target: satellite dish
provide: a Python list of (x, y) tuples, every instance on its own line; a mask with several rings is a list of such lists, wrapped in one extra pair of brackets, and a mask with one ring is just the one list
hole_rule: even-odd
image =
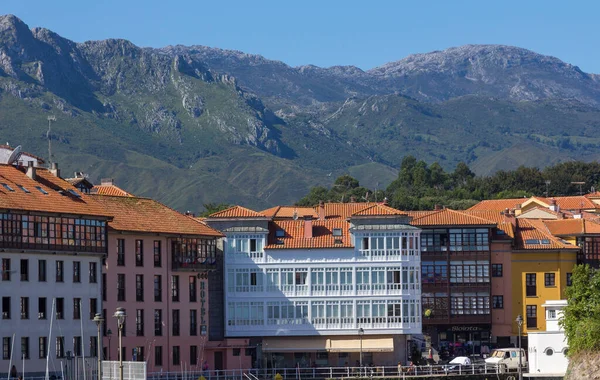
[(7, 164), (12, 164), (18, 160), (22, 154), (22, 149), (20, 145), (13, 150), (13, 151), (7, 161)]

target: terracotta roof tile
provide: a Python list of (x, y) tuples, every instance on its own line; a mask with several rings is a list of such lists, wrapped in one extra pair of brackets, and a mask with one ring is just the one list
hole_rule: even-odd
[(234, 206), (227, 209), (214, 213), (209, 216), (209, 219), (216, 219), (220, 218), (224, 219), (235, 218), (268, 218), (264, 214), (245, 208), (241, 206)]
[[(325, 203), (324, 206), (325, 218), (328, 219), (336, 218), (347, 219), (352, 215), (360, 211), (378, 204), (380, 203), (375, 202), (367, 202), (361, 203), (352, 202), (348, 203)], [(314, 210), (318, 213), (319, 206), (316, 206)]]
[(529, 199), (525, 198), (518, 198), (514, 199), (508, 199), (488, 200), (484, 200), (471, 207), (466, 211), (504, 211), (506, 208), (511, 209), (516, 208), (517, 205), (525, 202)]
[(444, 209), (439, 211), (413, 219), (411, 223), (412, 225), (420, 227), (427, 226), (471, 226), (496, 225), (496, 222), (466, 213), (449, 209)]
[(545, 250), (568, 249), (578, 250), (579, 247), (569, 244), (561, 239), (552, 235), (542, 220), (526, 219), (516, 219), (517, 227), (515, 234), (515, 248), (519, 250)]
[(318, 215), (314, 208), (310, 207), (281, 206), (276, 206), (269, 209), (261, 211), (260, 213), (268, 217), (278, 219), (290, 219), (294, 217), (294, 213), (299, 218), (303, 218), (306, 216), (311, 216), (317, 219)]
[(115, 185), (97, 185), (92, 188), (91, 193), (101, 195), (113, 196), (132, 197), (133, 195), (129, 193)]
[(127, 196), (90, 195), (104, 207), (107, 212), (114, 216), (113, 220), (108, 224), (110, 228), (119, 231), (123, 231), (153, 233), (160, 233), (184, 235), (199, 235), (219, 237), (223, 235), (219, 232), (209, 227), (205, 224), (189, 216), (184, 215), (152, 199)]
[(475, 216), (481, 218), (493, 221), (497, 223), (502, 223), (506, 221), (506, 218), (502, 212), (497, 210), (473, 210), (469, 209), (469, 210), (462, 211), (463, 213)]
[(352, 214), (352, 217), (359, 216), (407, 216), (407, 213), (398, 210), (383, 204), (376, 204), (371, 206), (370, 206)]
[[(290, 220), (274, 221), (269, 224), (269, 235), (267, 249), (298, 249), (321, 248), (346, 248), (353, 247), (349, 231), (349, 223), (342, 219), (331, 219), (327, 220), (311, 220), (313, 237), (311, 238), (305, 238), (305, 220)], [(341, 236), (333, 236), (333, 229), (341, 229)], [(277, 237), (277, 230), (284, 230), (284, 236)], [(278, 241), (282, 243), (277, 244)]]
[(544, 223), (552, 235), (561, 236), (573, 236), (589, 234), (600, 234), (600, 224), (586, 219), (565, 219), (561, 220), (546, 220)]
[[(111, 217), (109, 213), (94, 199), (88, 195), (82, 193), (65, 180), (55, 176), (46, 169), (37, 167), (35, 180), (28, 177), (25, 173), (26, 168), (10, 165), (0, 164), (0, 182), (9, 186), (14, 192), (0, 185), (0, 208), (5, 209), (83, 215), (89, 215)], [(19, 185), (28, 190), (28, 193), (21, 189)], [(42, 193), (37, 187), (43, 190), (46, 194)]]

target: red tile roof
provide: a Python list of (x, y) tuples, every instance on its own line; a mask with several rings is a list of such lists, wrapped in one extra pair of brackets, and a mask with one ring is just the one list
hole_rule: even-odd
[[(15, 191), (10, 191), (0, 184), (0, 209), (18, 210), (81, 215), (89, 215), (111, 217), (109, 213), (94, 199), (88, 195), (82, 193), (65, 180), (55, 176), (46, 169), (37, 167), (35, 181), (25, 174), (26, 168), (10, 165), (0, 164), (0, 182), (7, 185)], [(28, 193), (21, 189), (18, 185), (22, 186), (29, 191)], [(40, 188), (48, 194), (43, 193), (35, 187)]]
[[(370, 207), (380, 204), (376, 202), (367, 202), (361, 203), (352, 202), (348, 203), (324, 203), (324, 215), (326, 219), (337, 218), (346, 219), (358, 212)], [(318, 214), (320, 206), (315, 206), (315, 210)]]
[(407, 216), (406, 213), (393, 208), (383, 204), (376, 204), (371, 206), (370, 206), (352, 214), (352, 217), (361, 216)]
[(234, 206), (224, 210), (214, 213), (209, 216), (209, 219), (218, 219), (241, 218), (239, 219), (248, 218), (252, 219), (257, 218), (268, 218), (264, 214), (245, 208), (241, 206)]
[(318, 218), (318, 215), (314, 208), (310, 207), (281, 206), (276, 206), (260, 212), (261, 213), (268, 217), (276, 219), (290, 219), (294, 217), (294, 213), (299, 218), (303, 218), (306, 216), (311, 216), (314, 218)]
[(508, 209), (512, 209), (516, 208), (516, 206), (525, 202), (529, 199), (526, 198), (518, 198), (514, 199), (509, 199), (487, 200), (483, 200), (475, 205), (468, 209), (468, 211), (503, 211), (508, 208)]
[(542, 205), (549, 207), (551, 203), (552, 199), (554, 199), (559, 209), (567, 210), (590, 209), (600, 208), (600, 206), (595, 204), (585, 196), (567, 196), (563, 197), (555, 197), (549, 198), (539, 197), (492, 200), (484, 200), (468, 209), (469, 211), (482, 210), (489, 210), (502, 211), (506, 209), (514, 209), (520, 204), (522, 205), (528, 202), (533, 201), (541, 202)]
[[(284, 220), (271, 222), (269, 228), (269, 235), (267, 249), (299, 249), (322, 248), (346, 248), (353, 247), (349, 232), (349, 223), (342, 219), (331, 219), (327, 220), (315, 220), (311, 221), (313, 238), (305, 238), (305, 220)], [(333, 236), (333, 229), (340, 229), (342, 236)], [(284, 237), (276, 237), (277, 230), (284, 230)], [(282, 244), (276, 244), (279, 240)], [(336, 242), (336, 240), (341, 240), (341, 242)]]
[(545, 220), (544, 223), (551, 234), (558, 236), (574, 236), (588, 234), (600, 234), (600, 224), (594, 222), (589, 220), (581, 219), (565, 219), (561, 220)]
[(444, 209), (413, 219), (411, 224), (418, 227), (431, 226), (491, 226), (496, 225), (496, 222), (466, 213), (449, 209)]
[(90, 195), (108, 212), (115, 217), (108, 225), (111, 229), (119, 231), (124, 231), (148, 233), (159, 233), (183, 235), (198, 235), (219, 237), (223, 236), (221, 233), (209, 227), (205, 224), (189, 216), (184, 215), (152, 199), (127, 196)]
[(129, 193), (115, 185), (96, 185), (98, 186), (94, 186), (91, 190), (91, 193), (100, 195), (115, 196), (131, 197), (133, 195)]
[(516, 219), (517, 227), (518, 227), (515, 232), (515, 249), (520, 250), (574, 250), (578, 250), (579, 247), (570, 244), (552, 235), (542, 220), (526, 219)]

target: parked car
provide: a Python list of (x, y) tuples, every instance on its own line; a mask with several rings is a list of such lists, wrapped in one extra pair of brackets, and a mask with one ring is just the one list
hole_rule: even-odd
[(504, 348), (502, 349), (495, 349), (487, 359), (485, 359), (485, 363), (489, 365), (493, 365), (499, 367), (501, 371), (506, 372), (518, 369), (519, 365), (519, 350), (521, 354), (521, 363), (522, 367), (527, 367), (527, 360), (524, 349), (512, 348)]
[(470, 358), (468, 357), (462, 356), (458, 356), (453, 359), (447, 364), (444, 367), (444, 372), (448, 373), (451, 372), (459, 372), (459, 367), (464, 366), (470, 366), (472, 363)]

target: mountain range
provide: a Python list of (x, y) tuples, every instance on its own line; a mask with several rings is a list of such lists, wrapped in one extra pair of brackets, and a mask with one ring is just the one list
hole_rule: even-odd
[[(162, 48), (140, 48), (128, 41), (116, 39), (76, 43), (43, 28), (30, 28), (14, 15), (0, 16), (0, 139), (60, 164), (64, 172), (83, 171), (96, 181), (103, 177), (114, 177), (117, 184), (134, 194), (153, 197), (179, 210), (200, 210), (205, 202), (237, 203), (255, 208), (294, 203), (314, 185), (330, 185), (339, 174), (351, 174), (367, 187), (382, 189), (396, 177), (401, 158), (407, 154), (451, 168), (462, 160), (481, 175), (525, 165), (542, 167), (564, 160), (597, 160), (600, 156), (600, 77), (557, 59), (516, 47), (493, 45), (468, 45), (425, 54), (417, 54), (367, 71), (351, 66), (321, 67), (311, 66), (294, 67), (256, 55), (201, 46), (170, 46)], [(48, 133), (48, 117), (58, 117)]]

